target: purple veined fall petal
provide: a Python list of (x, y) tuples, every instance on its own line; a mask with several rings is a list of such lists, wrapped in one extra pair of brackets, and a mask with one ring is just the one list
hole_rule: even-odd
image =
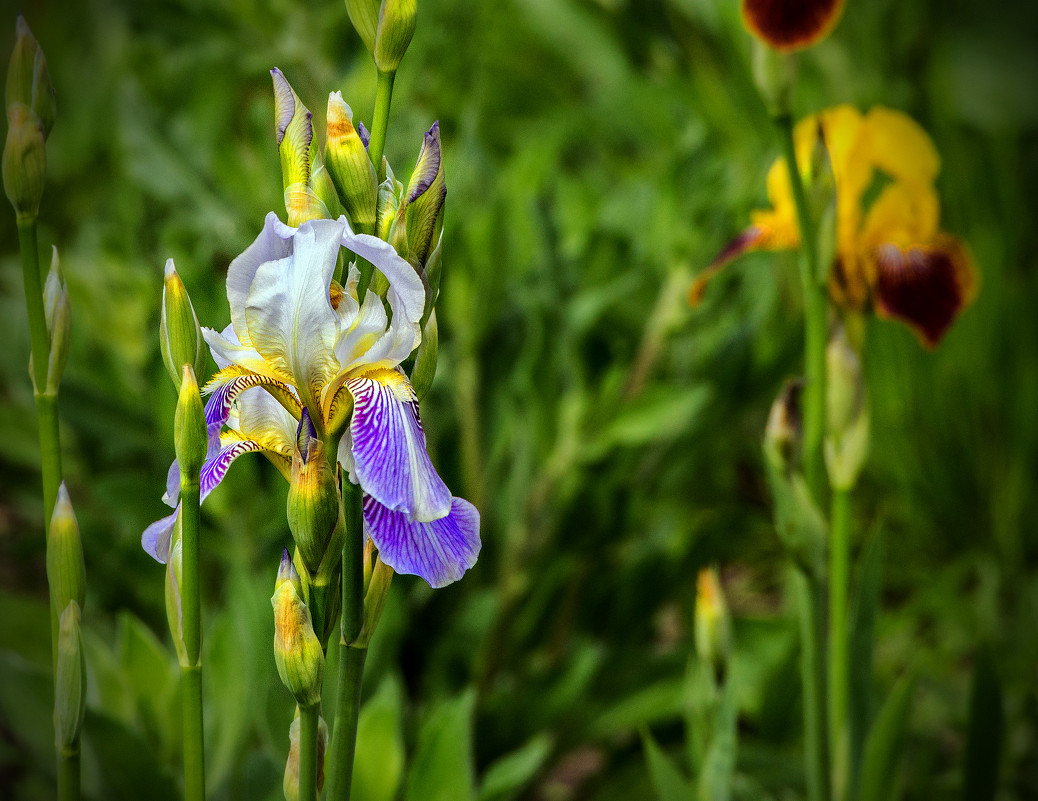
[(472, 504), (460, 498), (453, 498), (447, 515), (431, 522), (410, 521), (406, 515), (386, 508), (369, 495), (364, 495), (363, 507), (365, 531), (378, 549), (380, 559), (399, 573), (418, 575), (436, 589), (458, 580), (477, 560), (481, 545), (479, 512)]

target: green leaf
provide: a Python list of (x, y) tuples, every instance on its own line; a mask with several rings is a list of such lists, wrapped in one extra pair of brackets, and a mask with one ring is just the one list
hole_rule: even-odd
[(907, 723), (911, 699), (915, 685), (915, 676), (910, 672), (897, 683), (880, 710), (866, 740), (861, 776), (859, 801), (895, 801), (899, 759)]
[(730, 680), (723, 687), (713, 728), (713, 734), (699, 779), (699, 798), (703, 801), (728, 801), (731, 795), (731, 783), (735, 765), (737, 750), (737, 722), (738, 712), (733, 684)]
[(547, 734), (541, 733), (531, 738), (520, 748), (498, 759), (489, 766), (483, 776), (478, 796), (479, 801), (509, 801), (517, 796), (542, 768), (551, 752), (552, 740)]
[(170, 652), (165, 649), (151, 630), (129, 612), (121, 612), (118, 617), (117, 628), (117, 645), (120, 663), (136, 697), (136, 702), (146, 729), (171, 753), (179, 740), (181, 731), (179, 708), (176, 704), (178, 677), (178, 670)]
[(663, 680), (631, 694), (614, 705), (593, 722), (590, 728), (590, 735), (594, 737), (605, 737), (663, 720), (678, 718), (683, 711), (686, 691), (684, 677)]
[(475, 784), (472, 751), (472, 717), (476, 693), (472, 689), (439, 705), (428, 717), (419, 731), (417, 746), (406, 784), (405, 801), (464, 801), (475, 798)]
[(158, 758), (145, 739), (136, 732), (115, 719), (93, 712), (88, 707), (84, 730), (84, 748), (96, 757), (106, 799), (136, 801), (142, 797), (142, 789), (147, 788), (148, 801), (177, 801), (178, 797), (172, 777), (165, 772)]
[(671, 758), (661, 749), (647, 729), (643, 729), (641, 734), (646, 761), (653, 787), (659, 801), (690, 801), (693, 797), (693, 791), (691, 783), (683, 777)]
[(1005, 720), (1001, 684), (990, 652), (985, 648), (978, 653), (971, 689), (966, 756), (964, 764), (963, 801), (992, 801), (996, 796), (1000, 758), (1004, 740)]
[(350, 798), (356, 801), (392, 801), (396, 796), (402, 777), (404, 765), (404, 746), (401, 728), (402, 702), (402, 690), (398, 679), (392, 674), (382, 681), (377, 692), (364, 705), (359, 715), (355, 764)]

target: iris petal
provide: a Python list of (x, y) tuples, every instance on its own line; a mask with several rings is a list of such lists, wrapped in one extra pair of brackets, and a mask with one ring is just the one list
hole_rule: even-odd
[(363, 505), (365, 531), (379, 550), (379, 558), (398, 573), (418, 575), (436, 589), (458, 580), (477, 560), (481, 545), (479, 536), (480, 514), (473, 505), (461, 498), (453, 498), (448, 515), (431, 522), (411, 521), (402, 513), (389, 510), (369, 495), (365, 495)]
[(785, 51), (808, 47), (824, 38), (838, 22), (843, 10), (843, 0), (742, 0), (742, 12), (744, 21), (750, 31), (778, 50)]
[(391, 511), (404, 513), (409, 519), (425, 522), (432, 521), (447, 515), (451, 507), (451, 493), (433, 467), (426, 450), (426, 441), (414, 392), (402, 374), (393, 370), (377, 370), (347, 381), (346, 385), (354, 398), (354, 409), (350, 427), (355, 475), (362, 489)]
[(233, 329), (236, 333), (239, 342), (243, 345), (251, 344), (245, 317), (246, 300), (254, 278), (260, 265), (286, 257), (292, 252), (292, 240), (295, 230), (282, 222), (273, 211), (266, 215), (263, 228), (256, 240), (240, 255), (232, 261), (228, 269), (226, 286)]
[(143, 549), (159, 563), (164, 564), (168, 561), (170, 545), (173, 531), (180, 511), (179, 503), (174, 512), (170, 515), (152, 523), (143, 531), (141, 543)]

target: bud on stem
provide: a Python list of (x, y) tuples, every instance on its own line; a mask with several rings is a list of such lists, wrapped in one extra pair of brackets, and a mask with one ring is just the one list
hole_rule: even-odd
[(60, 752), (72, 748), (78, 739), (85, 712), (85, 659), (83, 651), (81, 633), (81, 614), (79, 604), (73, 599), (65, 608), (61, 614), (59, 626), (55, 681), (55, 697), (54, 716), (56, 745)]
[(275, 622), (274, 650), (276, 663), (280, 677), (301, 707), (310, 707), (320, 702), (325, 658), (321, 644), (314, 631), (307, 605), (300, 596), (300, 580), (286, 548), (283, 555), (274, 594), (271, 599)]
[(180, 388), (183, 366), (191, 365), (196, 377), (203, 372), (206, 357), (200, 326), (185, 286), (175, 268), (173, 258), (166, 261), (160, 318), (160, 347), (165, 365), (175, 385)]
[(292, 470), (287, 502), (287, 516), (290, 529), (302, 556), (305, 567), (312, 575), (318, 571), (339, 518), (340, 505), (336, 478), (327, 458), (323, 441), (319, 437), (305, 408), (301, 416), (293, 455)]
[(206, 457), (208, 446), (208, 436), (203, 406), (193, 368), (190, 364), (184, 364), (182, 370), (182, 376), (174, 423), (174, 441), (176, 455), (182, 478), (198, 475)]
[(56, 612), (64, 609), (74, 600), (80, 609), (84, 606), (86, 578), (82, 544), (78, 525), (65, 483), (63, 481), (59, 488), (48, 535), (46, 560), (48, 581), (52, 606)]

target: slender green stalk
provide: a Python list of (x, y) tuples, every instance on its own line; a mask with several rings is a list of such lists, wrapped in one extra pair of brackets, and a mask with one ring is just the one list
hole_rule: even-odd
[(830, 564), (829, 589), (829, 725), (830, 747), (836, 771), (834, 777), (834, 796), (838, 799), (845, 797), (847, 773), (849, 766), (849, 733), (847, 729), (848, 714), (849, 671), (848, 609), (850, 533), (852, 522), (850, 489), (837, 487), (833, 492), (831, 502)]
[(58, 766), (58, 790), (57, 797), (58, 801), (76, 801), (80, 798), (81, 762), (78, 740), (72, 748), (63, 750), (59, 753)]
[[(62, 464), (58, 418), (57, 393), (48, 391), (47, 387), (50, 347), (50, 338), (47, 329), (43, 298), (43, 287), (39, 264), (37, 229), (35, 220), (19, 220), (17, 225), (32, 356), (32, 371), (41, 457), (42, 486), (44, 505), (44, 530), (48, 534), (59, 487), (62, 480)], [(80, 764), (79, 741), (78, 737), (70, 748), (57, 750), (57, 793), (59, 801), (75, 801), (80, 798)], [(59, 610), (51, 602), (50, 611), (52, 654), (52, 668), (56, 671)]]
[(824, 493), (824, 466), (822, 453), (825, 413), (825, 354), (827, 331), (826, 286), (819, 267), (819, 256), (815, 223), (808, 206), (804, 185), (796, 162), (792, 116), (782, 115), (776, 119), (795, 203), (801, 240), (799, 260), (805, 317), (805, 387), (803, 393), (803, 435), (802, 456), (805, 478), (816, 501), (822, 502)]
[(320, 703), (307, 707), (300, 707), (299, 775), (299, 801), (315, 801), (317, 797), (317, 744)]
[(825, 658), (822, 644), (824, 637), (824, 594), (818, 582), (796, 567), (793, 576), (793, 585), (797, 603), (801, 637), (801, 672), (803, 696), (805, 739), (805, 778), (808, 801), (827, 801), (830, 797), (830, 764), (826, 737)]
[(389, 72), (378, 71), (375, 102), (368, 152), (377, 172), (380, 183), (385, 179), (382, 163), (395, 75), (395, 71)]
[(184, 736), (183, 741), (184, 757), (185, 801), (202, 801), (205, 797), (204, 774), (204, 738), (202, 696), (201, 625), (199, 568), (200, 561), (199, 546), (199, 511), (200, 501), (199, 474), (189, 475), (185, 472), (181, 475), (182, 527), (182, 584), (181, 593), (183, 632), (188, 664), (181, 667), (183, 693)]
[(343, 547), (342, 598), (342, 633), (340, 641), (340, 658), (337, 682), (337, 697), (329, 763), (328, 798), (337, 801), (348, 801), (352, 779), (363, 672), (367, 649), (351, 646), (361, 633), (364, 613), (363, 560), (363, 524), (360, 489), (347, 481), (343, 482), (343, 503), (346, 526), (346, 539)]

